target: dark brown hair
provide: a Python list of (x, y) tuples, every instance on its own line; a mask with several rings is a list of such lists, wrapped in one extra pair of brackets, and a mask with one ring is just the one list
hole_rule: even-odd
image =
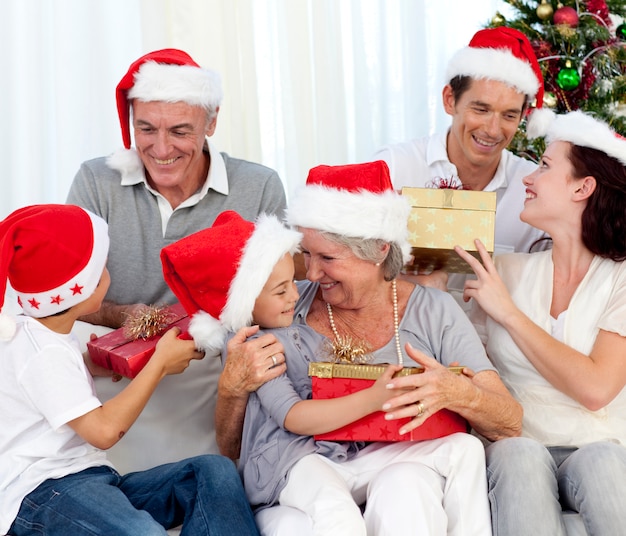
[(572, 144), (570, 149), (569, 156), (575, 178), (582, 178), (586, 176), (593, 176), (596, 181), (596, 189), (589, 198), (587, 205), (582, 214), (582, 240), (586, 247), (594, 254), (617, 261), (626, 260), (626, 167), (616, 159), (599, 150)]
[[(464, 93), (470, 89), (472, 83), (475, 79), (469, 76), (461, 75), (457, 75), (449, 81), (455, 101), (456, 103), (461, 98)], [(522, 118), (525, 111), (528, 106), (530, 97), (526, 94), (522, 108)]]

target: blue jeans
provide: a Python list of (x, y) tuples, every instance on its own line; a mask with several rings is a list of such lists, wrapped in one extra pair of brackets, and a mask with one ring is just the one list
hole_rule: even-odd
[(579, 512), (584, 522), (587, 533), (591, 536), (603, 536), (623, 533), (626, 522), (626, 447), (610, 442), (596, 442), (579, 448), (569, 447), (546, 447), (532, 439), (517, 437), (497, 441), (486, 448), (488, 483), (494, 536), (503, 535), (564, 536), (566, 533), (561, 513), (563, 509)]
[(258, 531), (238, 474), (232, 461), (222, 456), (206, 455), (159, 466), (152, 469), (120, 476), (116, 471), (106, 466), (96, 467), (58, 479), (48, 479), (23, 499), (18, 515), (8, 533), (13, 536), (30, 535), (68, 535), (165, 536), (166, 529), (182, 524), (181, 536), (216, 535), (258, 535)]

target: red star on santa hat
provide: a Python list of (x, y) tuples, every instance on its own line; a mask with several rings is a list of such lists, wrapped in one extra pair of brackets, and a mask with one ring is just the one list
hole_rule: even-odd
[(38, 309), (40, 304), (37, 300), (33, 298), (33, 299), (28, 300), (28, 301), (32, 308)]
[(63, 300), (60, 295), (55, 296), (51, 297), (51, 303), (59, 305)]
[(82, 293), (83, 286), (79, 286), (78, 284), (74, 284), (76, 285), (70, 289), (72, 291), (73, 295), (79, 294), (83, 294)]

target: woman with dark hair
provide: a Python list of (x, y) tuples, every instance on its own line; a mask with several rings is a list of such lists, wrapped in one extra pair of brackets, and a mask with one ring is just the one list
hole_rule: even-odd
[(487, 449), (488, 474), (494, 534), (565, 535), (562, 508), (579, 512), (589, 535), (623, 534), (626, 523), (626, 301), (626, 187), (626, 140), (589, 115), (579, 111), (556, 117), (547, 129), (548, 146), (536, 171), (524, 179), (526, 199), (521, 219), (551, 235), (553, 249), (539, 253), (501, 255), (492, 261), (482, 244), (478, 243), (483, 265), (458, 247), (458, 254), (471, 264), (478, 278), (465, 283), (464, 300), (474, 299), (482, 310), (484, 323), (474, 314), (475, 326), (483, 332), (487, 352), (510, 391), (524, 408), (522, 436), (494, 442)]

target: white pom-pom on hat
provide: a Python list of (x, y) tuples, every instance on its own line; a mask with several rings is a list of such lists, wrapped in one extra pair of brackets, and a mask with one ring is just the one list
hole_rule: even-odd
[(212, 352), (220, 349), (227, 334), (227, 330), (220, 321), (204, 311), (200, 310), (192, 316), (188, 330), (190, 335), (193, 339), (199, 349)]
[(0, 313), (0, 340), (7, 341), (11, 339), (14, 335), (16, 331), (16, 324), (14, 319), (8, 315)]
[(545, 136), (557, 116), (553, 111), (545, 108), (533, 110), (527, 120), (526, 131), (527, 137), (532, 140), (541, 137)]

